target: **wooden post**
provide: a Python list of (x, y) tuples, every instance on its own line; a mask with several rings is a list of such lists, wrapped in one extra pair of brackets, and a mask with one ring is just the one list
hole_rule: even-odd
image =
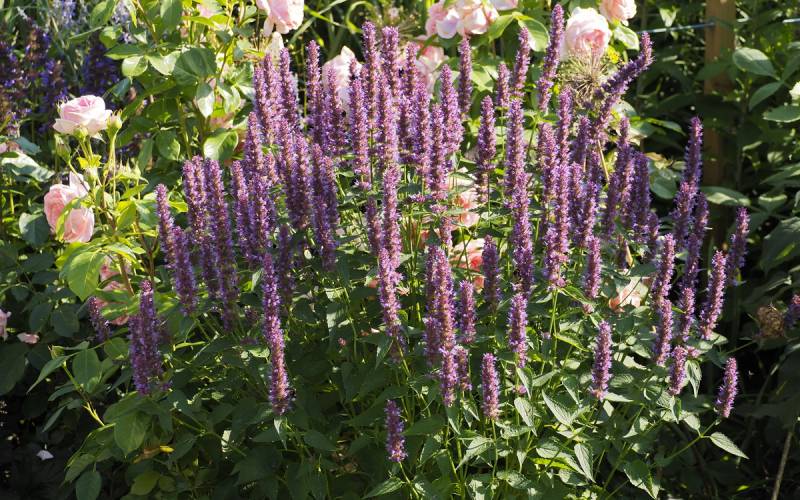
[[(706, 28), (705, 39), (706, 44), (705, 53), (705, 60), (706, 64), (716, 61), (720, 56), (734, 50), (735, 44), (736, 0), (706, 0), (706, 16), (707, 22), (714, 22), (714, 26)], [(707, 154), (704, 171), (704, 180), (707, 185), (721, 185), (726, 179), (726, 170), (730, 173), (730, 154), (732, 143), (727, 148), (722, 135), (715, 129), (707, 126), (704, 136)], [(725, 72), (712, 78), (707, 79), (704, 84), (704, 94), (729, 94), (734, 90), (734, 84)]]

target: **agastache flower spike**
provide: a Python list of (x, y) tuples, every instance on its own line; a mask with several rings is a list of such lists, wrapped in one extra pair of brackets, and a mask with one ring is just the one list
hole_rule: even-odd
[(172, 227), (175, 225), (169, 209), (168, 194), (166, 186), (160, 183), (156, 188), (157, 213), (159, 218), (159, 226), (158, 224), (159, 237), (168, 259), (168, 263), (174, 262), (174, 246), (171, 241)]
[(171, 239), (174, 253), (170, 266), (172, 271), (176, 291), (184, 313), (190, 316), (194, 311), (197, 304), (197, 286), (190, 256), (189, 244), (189, 240), (186, 232), (179, 227), (173, 226)]
[(729, 358), (726, 364), (724, 373), (723, 382), (719, 389), (718, 396), (715, 405), (716, 410), (722, 418), (728, 418), (733, 408), (734, 401), (738, 390), (738, 372), (737, 363), (735, 358)]
[(478, 155), (477, 156), (477, 187), (483, 202), (486, 203), (489, 198), (489, 194), (490, 176), (493, 169), (493, 161), (496, 151), (495, 121), (494, 106), (490, 96), (485, 96), (481, 103), (481, 119), (478, 133), (477, 142)]
[(538, 104), (540, 112), (545, 112), (548, 107), (555, 78), (559, 62), (559, 57), (561, 46), (563, 42), (564, 22), (562, 5), (556, 4), (553, 8), (551, 16), (551, 24), (549, 41), (542, 66), (542, 72), (537, 84), (539, 102)]
[(458, 150), (462, 141), (464, 132), (461, 120), (461, 116), (458, 99), (458, 95), (453, 83), (452, 72), (449, 66), (445, 64), (442, 68), (439, 79), (440, 85), (440, 100), (445, 122), (445, 140), (447, 144), (447, 155), (449, 156)]
[(611, 377), (610, 370), (612, 362), (612, 343), (611, 327), (608, 322), (602, 321), (598, 326), (598, 332), (594, 352), (594, 361), (592, 371), (592, 380), (590, 393), (598, 400), (603, 400), (607, 394), (608, 384)]
[(446, 407), (451, 407), (455, 401), (455, 393), (456, 389), (459, 384), (458, 373), (457, 359), (454, 351), (455, 347), (448, 349), (443, 346), (440, 353), (441, 363), (439, 374), (440, 386), (440, 390), (442, 395), (443, 403)]
[(396, 285), (398, 277), (394, 267), (394, 262), (392, 258), (385, 247), (379, 249), (378, 258), (378, 286), (379, 298), (382, 308), (384, 324), (386, 328), (386, 333), (391, 341), (390, 352), (394, 359), (398, 359), (405, 346), (405, 341), (401, 331), (401, 324), (399, 316), (400, 305), (397, 296)]
[(476, 317), (474, 293), (474, 286), (471, 280), (463, 280), (460, 285), (459, 322), (459, 328), (461, 335), (461, 342), (468, 344), (474, 342), (476, 332), (475, 327)]
[(740, 207), (737, 211), (737, 215), (734, 225), (735, 229), (731, 236), (728, 256), (726, 273), (728, 278), (728, 284), (734, 283), (736, 275), (744, 264), (745, 260), (747, 241), (747, 237), (749, 230), (749, 216), (746, 208)]
[(472, 60), (471, 49), (468, 36), (464, 35), (459, 43), (458, 50), (460, 58), (459, 72), (458, 98), (460, 110), (462, 115), (468, 115), (470, 107), (472, 94), (472, 82), (471, 78), (472, 70)]
[(369, 191), (371, 187), (371, 176), (369, 146), (369, 132), (368, 109), (365, 99), (362, 77), (358, 77), (352, 80), (350, 88), (350, 126), (352, 146), (354, 154), (353, 169), (356, 176), (358, 186), (364, 191)]
[(399, 95), (400, 87), (400, 75), (398, 63), (399, 51), (399, 32), (396, 27), (388, 26), (381, 29), (381, 53), (383, 61), (383, 73), (390, 88), (394, 95)]
[(456, 361), (456, 368), (459, 388), (463, 391), (469, 391), (472, 389), (472, 385), (469, 373), (469, 352), (465, 347), (458, 345), (453, 350)]
[(695, 208), (693, 218), (693, 222), (692, 231), (688, 238), (687, 244), (686, 261), (682, 282), (685, 286), (694, 288), (696, 283), (696, 279), (700, 266), (700, 258), (708, 221), (708, 205), (707, 200), (704, 194), (699, 193), (696, 198)]
[(95, 331), (98, 342), (103, 342), (111, 337), (111, 333), (108, 321), (103, 316), (101, 310), (100, 301), (95, 297), (90, 297), (87, 302), (87, 306), (91, 323)]
[(684, 385), (686, 373), (686, 368), (687, 350), (682, 346), (677, 346), (672, 353), (672, 365), (670, 371), (670, 383), (668, 391), (671, 395), (675, 396), (679, 395)]
[(503, 108), (507, 108), (510, 101), (510, 95), (509, 82), (510, 76), (506, 63), (502, 62), (498, 64), (497, 73), (497, 78), (494, 91), (495, 97), (495, 106)]
[(787, 310), (784, 317), (784, 325), (787, 330), (792, 329), (796, 323), (800, 318), (800, 294), (794, 294), (788, 305)]
[(484, 301), (489, 304), (492, 311), (496, 310), (501, 298), (500, 293), (500, 285), (499, 281), (500, 277), (498, 249), (496, 244), (491, 236), (487, 236), (484, 241), (484, 247), (482, 253), (481, 271), (484, 279), (483, 288)]
[(280, 317), (281, 305), (278, 282), (270, 253), (265, 253), (262, 272), (262, 285), (264, 320), (262, 332), (270, 351), (271, 365), (270, 390), (269, 397), (274, 413), (282, 416), (289, 408), (292, 397), (292, 392), (286, 370), (284, 336)]
[(291, 70), (291, 59), (288, 48), (283, 48), (280, 52), (279, 64), (280, 72), (279, 76), (280, 80), (280, 93), (281, 105), (284, 118), (293, 132), (299, 130), (300, 124), (299, 122), (300, 118), (298, 111), (298, 98), (296, 88), (296, 79)]
[(376, 30), (374, 24), (367, 21), (362, 26), (363, 40), (362, 45), (365, 57), (365, 64), (362, 70), (362, 74), (365, 79), (365, 97), (367, 105), (368, 115), (368, 129), (377, 123), (377, 115), (381, 67), (381, 57), (377, 45)]
[(669, 300), (664, 300), (656, 306), (657, 310), (658, 322), (656, 328), (656, 339), (653, 348), (653, 359), (656, 364), (660, 366), (664, 365), (670, 354), (670, 349), (673, 332), (673, 320), (672, 305)]
[(392, 96), (392, 92), (387, 79), (384, 77), (380, 88), (379, 115), (380, 144), (379, 148), (380, 152), (380, 159), (379, 166), (382, 173), (393, 165), (397, 163), (398, 159), (398, 144), (396, 107)]
[(529, 216), (529, 195), (527, 189), (528, 175), (525, 171), (525, 154), (523, 134), (523, 116), (521, 101), (515, 99), (511, 103), (508, 114), (508, 134), (506, 146), (506, 191), (514, 223), (509, 241), (511, 246), (513, 263), (524, 292), (529, 293), (533, 280), (533, 247), (531, 226)]
[(511, 87), (512, 99), (522, 99), (524, 95), (524, 88), (527, 76), (530, 60), (530, 53), (529, 32), (526, 27), (521, 27), (518, 37), (519, 47), (516, 54), (511, 81)]
[(666, 299), (669, 293), (674, 270), (675, 246), (675, 240), (671, 234), (666, 234), (663, 239), (661, 251), (659, 259), (658, 270), (651, 289), (653, 303), (656, 308)]
[(484, 417), (488, 420), (497, 420), (499, 417), (499, 379), (495, 364), (495, 356), (489, 353), (485, 353), (482, 359), (482, 370), (481, 374), (482, 388), (482, 410)]
[[(429, 164), (429, 175), (426, 180), (430, 193), (431, 199), (436, 202), (440, 202), (446, 198), (448, 189), (448, 177), (452, 167), (447, 150), (447, 145), (445, 116), (441, 106), (436, 103), (432, 109), (431, 117), (433, 136), (433, 142)], [(437, 204), (433, 207), (434, 211), (441, 212), (445, 206)]]
[(398, 190), (401, 173), (399, 167), (396, 163), (392, 163), (384, 173), (383, 180), (383, 224), (381, 232), (382, 236), (382, 245), (386, 249), (391, 260), (393, 271), (399, 266), (399, 259), (402, 253), (402, 243), (399, 224), (400, 218), (398, 203)]
[(220, 278), (219, 285), (220, 297), (223, 302), (223, 320), (229, 328), (232, 324), (234, 313), (234, 309), (238, 296), (238, 279), (236, 271), (234, 249), (228, 209), (228, 205), (225, 199), (225, 188), (223, 184), (221, 170), (218, 162), (207, 159), (204, 163), (206, 197), (208, 205), (210, 235), (214, 235), (217, 261), (215, 262)]
[(278, 230), (277, 247), (277, 258), (275, 262), (275, 269), (278, 282), (278, 289), (282, 302), (287, 306), (291, 305), (291, 299), (294, 289), (294, 281), (292, 265), (294, 254), (294, 248), (292, 243), (288, 225), (282, 224)]
[(319, 63), (319, 45), (313, 40), (307, 44), (306, 65), (306, 91), (308, 122), (312, 130), (314, 141), (318, 144), (322, 144), (324, 140), (324, 133), (322, 119), (322, 81)]
[(254, 244), (255, 234), (252, 233), (253, 226), (250, 216), (253, 215), (249, 212), (250, 206), (250, 197), (248, 191), (248, 185), (245, 179), (241, 161), (234, 161), (230, 168), (233, 191), (233, 209), (236, 216), (236, 228), (238, 236), (240, 249), (248, 261), (254, 261)]
[(726, 283), (726, 266), (727, 260), (725, 255), (720, 251), (716, 251), (712, 261), (707, 291), (706, 301), (700, 315), (699, 330), (703, 339), (709, 340), (721, 313), (724, 299), (724, 291)]
[(148, 395), (151, 391), (153, 382), (159, 378), (163, 372), (161, 354), (158, 347), (161, 337), (153, 297), (153, 291), (151, 283), (145, 280), (141, 284), (139, 313), (129, 320), (130, 334), (129, 352), (134, 384), (140, 395)]
[(591, 235), (587, 242), (587, 250), (586, 265), (583, 278), (584, 292), (589, 299), (596, 299), (599, 293), (601, 278), (601, 262), (600, 241), (598, 237)]
[(653, 61), (651, 40), (648, 33), (644, 33), (641, 37), (640, 44), (641, 49), (638, 57), (624, 65), (601, 86), (595, 93), (595, 102), (601, 103), (592, 127), (592, 143), (601, 146), (605, 143), (605, 132), (611, 119), (613, 108), (625, 92), (631, 82), (648, 68)]
[(695, 290), (693, 286), (689, 286), (684, 284), (682, 288), (681, 295), (678, 306), (683, 312), (680, 319), (679, 326), (679, 337), (682, 343), (688, 342), (691, 328), (694, 323), (694, 317), (696, 304), (695, 301)]
[(398, 405), (392, 400), (388, 400), (385, 407), (387, 436), (386, 446), (389, 460), (398, 463), (402, 462), (406, 458), (405, 443), (405, 439), (403, 435), (404, 427), (404, 423), (402, 419)]
[(516, 293), (511, 300), (511, 307), (509, 313), (509, 332), (508, 337), (509, 346), (516, 355), (518, 367), (525, 367), (527, 360), (527, 352), (528, 348), (526, 331), (527, 327), (527, 299), (525, 293)]

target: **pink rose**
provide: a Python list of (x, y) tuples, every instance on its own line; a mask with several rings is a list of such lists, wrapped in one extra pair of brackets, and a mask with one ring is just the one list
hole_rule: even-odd
[(415, 65), (420, 77), (427, 83), (428, 92), (432, 92), (438, 75), (438, 69), (446, 59), (444, 51), (441, 47), (431, 45), (423, 46), (422, 43), (414, 41), (413, 43), (417, 44), (420, 50)]
[(91, 136), (95, 135), (106, 128), (111, 111), (106, 109), (104, 101), (101, 97), (90, 95), (80, 97), (70, 100), (60, 106), (59, 111), (59, 118), (57, 118), (53, 126), (56, 131), (63, 134), (74, 134), (77, 129), (82, 127)]
[(518, 0), (491, 0), (492, 5), (498, 10), (503, 10), (516, 9), (518, 5)]
[(484, 279), (481, 273), (482, 260), (482, 256), (484, 245), (484, 239), (478, 238), (462, 243), (454, 248), (451, 259), (456, 266), (464, 269), (468, 269), (477, 273), (472, 280), (477, 289), (482, 289), (484, 283)]
[(35, 334), (25, 333), (21, 333), (23, 334), (18, 334), (17, 337), (20, 341), (31, 345), (36, 344), (39, 340), (39, 336)]
[(611, 35), (606, 19), (595, 10), (590, 8), (576, 8), (572, 13), (566, 24), (562, 56), (599, 56), (604, 53), (608, 45)]
[(477, 191), (473, 188), (457, 193), (455, 200), (456, 207), (457, 206), (464, 210), (458, 214), (458, 219), (459, 223), (466, 227), (471, 227), (478, 223), (480, 219), (480, 215), (474, 211), (479, 205), (478, 201), (479, 197)]
[(635, 0), (602, 0), (600, 7), (600, 12), (604, 17), (610, 21), (615, 21), (625, 23), (636, 15), (636, 5)]
[[(458, 0), (446, 8), (444, 0), (440, 0), (429, 8), (426, 24), (426, 33), (429, 37), (435, 34), (446, 39), (452, 38), (456, 33), (463, 35), (484, 34), (488, 29), (489, 25), (496, 20), (499, 15), (494, 3), (485, 3), (481, 0)], [(504, 6), (515, 2), (497, 2)]]
[(332, 86), (337, 96), (339, 103), (343, 109), (348, 109), (349, 105), (349, 88), (351, 69), (351, 65), (354, 61), (358, 69), (362, 66), (357, 62), (355, 54), (347, 47), (343, 47), (338, 55), (327, 62), (322, 67), (322, 74), (331, 76), (333, 80), (325, 83)]
[[(44, 209), (45, 215), (52, 232), (56, 232), (58, 221), (67, 204), (74, 199), (82, 197), (88, 193), (88, 189), (82, 177), (78, 174), (70, 173), (70, 185), (54, 184), (44, 198)], [(65, 242), (88, 242), (91, 238), (94, 226), (94, 218), (93, 211), (89, 208), (75, 206), (65, 218), (63, 238)]]
[(267, 20), (264, 26), (264, 32), (268, 35), (275, 29), (278, 33), (285, 34), (299, 27), (303, 19), (304, 0), (256, 0), (257, 7), (265, 11), (267, 15)]
[[(103, 291), (123, 291), (128, 292), (128, 289), (121, 283), (117, 281), (112, 281), (103, 288)], [(127, 323), (130, 318), (128, 315), (122, 315), (108, 322), (112, 324), (119, 326)], [(107, 302), (99, 297), (95, 297), (97, 304), (101, 311), (111, 304), (120, 304), (120, 302), (110, 301), (112, 302)]]
[(7, 333), (6, 331), (8, 319), (12, 314), (9, 312), (3, 312), (0, 308), (0, 336), (5, 341), (7, 337)]

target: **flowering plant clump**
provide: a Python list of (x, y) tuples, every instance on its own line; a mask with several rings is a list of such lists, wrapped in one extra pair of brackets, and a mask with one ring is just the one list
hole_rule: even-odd
[[(709, 210), (700, 186), (702, 129), (699, 118), (691, 121), (683, 177), (671, 216), (661, 220), (650, 205), (649, 159), (639, 148), (618, 105), (627, 88), (654, 60), (649, 37), (643, 35), (638, 56), (615, 66), (594, 87), (576, 92), (570, 72), (559, 71), (561, 58), (603, 57), (608, 41), (606, 20), (595, 11), (576, 10), (568, 20), (556, 5), (538, 81), (530, 82), (531, 34), (522, 26), (515, 63), (488, 88), (473, 88), (473, 27), (447, 27), (449, 10), (435, 23), (438, 34), (460, 33), (457, 64), (438, 67), (433, 86), (418, 62), (419, 44), (403, 44), (397, 28), (363, 24), (362, 62), (351, 49), (324, 65), (316, 41), (305, 47), (304, 79), (295, 74), (288, 48), (254, 64), (253, 99), (242, 150), (230, 161), (197, 156), (184, 161), (177, 190), (160, 178), (147, 191), (138, 170), (121, 170), (115, 162), (114, 143), (123, 122), (92, 95), (64, 104), (55, 130), (76, 136), (78, 161), (69, 186), (55, 185), (45, 201), (47, 220), (62, 240), (82, 242), (61, 259), (62, 275), (86, 302), (98, 347), (57, 354), (42, 376), (71, 360), (71, 378), (97, 426), (68, 462), (67, 475), (81, 489), (98, 483), (97, 468), (127, 462), (133, 492), (285, 498), (395, 495), (403, 497), (566, 495), (571, 491), (659, 495), (662, 477), (679, 477), (692, 459), (684, 452), (703, 441), (736, 455), (744, 455), (716, 426), (736, 409), (737, 365), (715, 328), (744, 251), (747, 215), (744, 211), (730, 250), (701, 258)], [(300, 23), (294, 3), (259, 2), (278, 32)], [(699, 392), (702, 362), (725, 365), (717, 399)], [(91, 137), (102, 132), (108, 140), (107, 162), (93, 152)], [(624, 1), (605, 6), (617, 20), (632, 13)], [(497, 9), (459, 2), (440, 9)], [(116, 402), (100, 410), (99, 395), (116, 394)], [(458, 17), (478, 22), (487, 12)], [(95, 209), (102, 235), (93, 236)]]
[[(28, 46), (0, 41), (7, 74), (0, 78), (0, 180), (12, 187), (0, 191), (0, 360), (8, 368), (0, 384), (0, 412), (11, 411), (13, 428), (0, 427), (15, 453), (10, 462), (0, 455), (0, 476), (15, 480), (11, 491), (35, 494), (13, 470), (62, 471), (40, 494), (56, 497), (62, 478), (80, 500), (107, 497), (322, 498), (515, 498), (717, 496), (718, 477), (748, 461), (732, 431), (751, 411), (749, 345), (768, 346), (797, 331), (800, 298), (757, 310), (762, 332), (742, 346), (725, 323), (747, 284), (748, 234), (762, 221), (751, 207), (738, 209), (729, 236), (719, 230), (719, 192), (704, 186), (703, 120), (684, 115), (685, 125), (639, 117), (624, 97), (642, 74), (660, 68), (648, 33), (636, 35), (628, 26), (637, 12), (637, 1), (607, 0), (542, 9), (516, 0), (376, 2), (122, 0), (95, 3), (56, 2), (32, 18)], [(684, 137), (666, 154), (651, 134), (669, 130)], [(684, 154), (673, 172), (665, 158)], [(41, 148), (25, 137), (44, 136)], [(23, 8), (14, 22), (29, 22)]]

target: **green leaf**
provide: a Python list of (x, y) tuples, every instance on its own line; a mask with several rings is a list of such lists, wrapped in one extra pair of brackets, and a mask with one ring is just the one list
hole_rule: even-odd
[(122, 417), (116, 421), (114, 429), (114, 438), (115, 442), (120, 449), (127, 454), (139, 448), (144, 440), (147, 425), (144, 418), (137, 413), (132, 413)]
[(73, 375), (77, 383), (89, 390), (101, 379), (102, 375), (101, 365), (98, 357), (94, 349), (88, 349), (78, 353), (72, 361), (72, 367)]
[(519, 397), (515, 399), (514, 404), (515, 408), (522, 419), (526, 425), (530, 426), (534, 426), (534, 418), (536, 414), (529, 400), (524, 398)]
[(21, 342), (17, 342), (12, 344), (0, 346), (0, 367), (2, 367), (2, 375), (0, 378), (0, 395), (3, 395), (11, 391), (24, 374), (26, 365), (26, 356), (29, 348)]
[(204, 143), (203, 150), (206, 157), (212, 159), (221, 161), (231, 157), (238, 143), (238, 136), (236, 132), (232, 131), (221, 130), (213, 135), (208, 137)]
[(99, 495), (102, 484), (102, 479), (99, 473), (95, 470), (91, 470), (83, 473), (77, 481), (75, 485), (75, 489), (77, 500), (95, 500)]
[(125, 58), (121, 66), (122, 74), (127, 77), (135, 77), (140, 75), (145, 72), (148, 66), (148, 59), (140, 55)]
[(777, 90), (781, 88), (783, 84), (780, 82), (772, 82), (766, 84), (762, 86), (753, 93), (750, 98), (749, 105), (748, 104), (750, 111), (763, 101), (773, 95)]
[(304, 441), (310, 446), (319, 450), (329, 452), (336, 450), (336, 445), (326, 436), (320, 432), (312, 429), (308, 431), (304, 434)]
[(760, 261), (760, 265), (765, 271), (769, 271), (789, 259), (792, 258), (800, 253), (800, 218), (794, 217), (782, 221), (765, 237), (762, 246), (762, 255)]
[(381, 496), (386, 495), (395, 491), (396, 491), (402, 487), (404, 483), (399, 479), (395, 477), (391, 477), (378, 485), (367, 493), (367, 495), (363, 498), (369, 498)]
[(506, 29), (514, 19), (514, 16), (510, 14), (506, 14), (498, 17), (491, 25), (488, 30), (487, 34), (487, 38), (489, 42), (501, 37)]
[(216, 71), (216, 63), (214, 57), (214, 53), (208, 48), (193, 47), (179, 55), (175, 63), (172, 74), (179, 86), (190, 86), (197, 85), (204, 81)]
[(724, 450), (733, 455), (748, 459), (749, 457), (741, 450), (738, 447), (733, 441), (724, 434), (719, 432), (714, 432), (709, 438), (716, 446)]
[(593, 481), (593, 477), (592, 464), (593, 460), (592, 455), (592, 450), (586, 445), (582, 443), (577, 443), (574, 448), (575, 454), (581, 469), (585, 476), (591, 481)]
[(153, 489), (161, 476), (159, 473), (153, 470), (148, 470), (136, 477), (131, 488), (130, 493), (136, 495), (144, 496), (149, 494)]
[(104, 255), (91, 249), (84, 247), (72, 254), (63, 267), (61, 273), (62, 278), (65, 278), (71, 290), (79, 297), (81, 301), (85, 301), (96, 290), (99, 279), (99, 272), (104, 260)]
[(432, 416), (417, 422), (406, 430), (404, 433), (406, 436), (425, 435), (431, 435), (437, 433), (445, 424), (444, 419), (438, 416)]
[(208, 83), (204, 82), (198, 86), (195, 96), (195, 103), (203, 116), (207, 119), (214, 112), (215, 96), (214, 91)]
[(538, 52), (545, 51), (549, 41), (549, 34), (547, 28), (542, 23), (535, 19), (524, 16), (524, 18), (518, 15), (518, 24), (527, 28), (529, 33), (529, 39), (532, 50)]
[(63, 362), (69, 357), (61, 355), (50, 360), (43, 366), (37, 379), (31, 386), (28, 390), (28, 393), (41, 382), (49, 375), (54, 371), (61, 367)]
[(182, 4), (181, 0), (165, 0), (161, 2), (160, 9), (160, 18), (162, 30), (162, 33), (168, 33), (174, 30), (178, 25), (180, 23), (182, 10)]
[(708, 202), (718, 205), (735, 206), (750, 206), (750, 201), (748, 197), (739, 191), (727, 188), (715, 186), (701, 188), (703, 189), (700, 190), (706, 194)]
[(546, 393), (542, 393), (543, 400), (558, 421), (567, 427), (571, 427), (575, 417), (575, 412), (570, 410), (564, 402), (550, 397)]
[(107, 24), (113, 15), (117, 5), (117, 0), (103, 0), (96, 4), (89, 17), (89, 26), (92, 28), (96, 28), (101, 26)]
[(619, 24), (614, 28), (613, 35), (614, 39), (619, 41), (628, 49), (635, 50), (639, 50), (639, 39), (635, 32), (626, 26)]
[(57, 334), (63, 337), (70, 337), (79, 331), (80, 325), (76, 311), (76, 307), (71, 304), (62, 304), (59, 309), (53, 312), (50, 317), (50, 321)]
[(481, 454), (490, 449), (495, 444), (492, 440), (486, 437), (478, 436), (470, 441), (465, 454), (458, 466), (459, 468), (466, 463), (473, 457)]
[(48, 240), (50, 233), (50, 229), (45, 216), (41, 213), (37, 214), (21, 213), (19, 220), (19, 228), (23, 239), (29, 244), (34, 247), (38, 247), (44, 244)]
[(158, 153), (163, 157), (170, 160), (176, 161), (180, 159), (181, 149), (180, 143), (178, 141), (175, 132), (168, 130), (166, 131), (161, 131), (156, 134), (155, 142)]
[(786, 123), (797, 121), (800, 117), (800, 106), (796, 105), (784, 105), (773, 109), (772, 109), (764, 113), (764, 119), (777, 122)]
[(115, 359), (127, 356), (129, 349), (127, 342), (121, 338), (115, 337), (107, 341), (106, 341), (103, 347), (106, 354), (110, 359)]
[(776, 77), (774, 68), (768, 57), (762, 51), (752, 48), (744, 47), (736, 50), (733, 54), (732, 58), (735, 65), (740, 69), (746, 72), (751, 73), (756, 75)]
[(41, 166), (28, 155), (19, 151), (9, 153), (4, 153), (0, 158), (0, 163), (3, 167), (8, 168), (11, 173), (16, 176), (24, 176), (40, 182), (45, 181), (53, 176), (53, 171)]
[(177, 60), (180, 54), (179, 52), (172, 52), (165, 55), (150, 55), (146, 56), (147, 59), (154, 68), (161, 74), (165, 76), (170, 76), (174, 69)]
[(645, 491), (653, 498), (657, 498), (659, 489), (654, 483), (648, 467), (645, 463), (640, 460), (636, 460), (631, 462), (627, 462), (621, 467), (633, 485)]

